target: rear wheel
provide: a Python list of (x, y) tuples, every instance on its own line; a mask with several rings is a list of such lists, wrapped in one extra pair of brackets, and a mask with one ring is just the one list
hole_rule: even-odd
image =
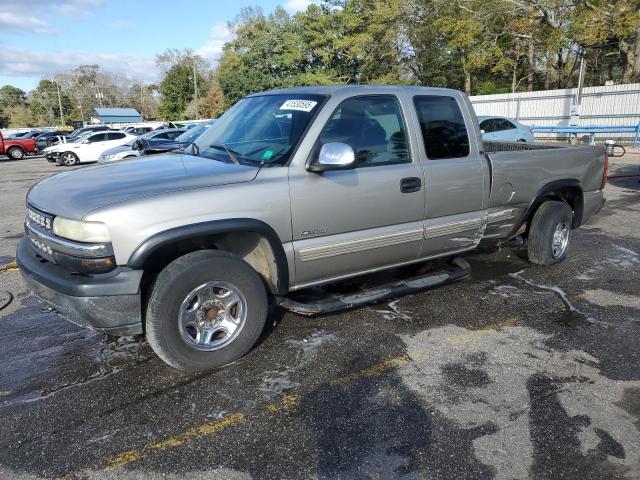
[(25, 154), (23, 150), (21, 148), (17, 147), (12, 147), (7, 151), (7, 155), (12, 159), (15, 160), (19, 160), (23, 158)]
[(246, 262), (226, 252), (204, 250), (187, 254), (168, 265), (158, 276), (152, 288), (146, 315), (146, 335), (151, 346), (158, 356), (172, 367), (191, 372), (202, 371), (226, 365), (239, 359), (251, 349), (258, 339), (264, 327), (267, 314), (267, 294), (261, 278)]
[(62, 164), (66, 166), (73, 166), (77, 164), (79, 160), (78, 159), (77, 155), (76, 155), (72, 152), (64, 152), (64, 153), (60, 155), (60, 159), (61, 163)]
[(528, 258), (531, 263), (542, 265), (550, 265), (562, 261), (566, 256), (571, 237), (571, 230), (573, 215), (572, 208), (566, 203), (559, 201), (547, 201), (542, 204), (535, 213), (529, 230), (528, 243)]

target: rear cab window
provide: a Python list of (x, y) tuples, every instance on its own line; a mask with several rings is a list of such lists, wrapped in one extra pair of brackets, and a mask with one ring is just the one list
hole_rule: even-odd
[(469, 138), (463, 115), (455, 97), (434, 95), (420, 95), (414, 97), (414, 104), (418, 118), (425, 150), (428, 158), (433, 160), (438, 159), (461, 158), (466, 157), (470, 154)]

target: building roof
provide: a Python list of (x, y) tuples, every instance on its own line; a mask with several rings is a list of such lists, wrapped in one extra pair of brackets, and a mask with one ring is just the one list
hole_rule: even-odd
[(140, 122), (142, 118), (139, 112), (133, 108), (93, 108), (100, 122), (105, 123), (125, 123)]

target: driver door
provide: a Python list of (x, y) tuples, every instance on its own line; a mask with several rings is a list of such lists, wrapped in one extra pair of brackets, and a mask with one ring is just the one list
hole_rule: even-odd
[(390, 94), (352, 97), (345, 100), (332, 112), (311, 152), (311, 156), (317, 155), (323, 144), (334, 142), (346, 143), (353, 148), (357, 161), (356, 168), (345, 170), (331, 170), (319, 174), (307, 171), (304, 167), (290, 170), (289, 176), (295, 265), (295, 288), (307, 286), (416, 260), (421, 250), (425, 201), (422, 169), (410, 146), (404, 113), (398, 98)]

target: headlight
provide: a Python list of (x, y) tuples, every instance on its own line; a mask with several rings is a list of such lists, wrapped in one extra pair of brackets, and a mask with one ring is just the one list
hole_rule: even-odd
[(53, 233), (57, 236), (82, 242), (93, 243), (105, 243), (110, 242), (110, 236), (107, 228), (105, 224), (100, 222), (86, 222), (68, 219), (61, 217), (55, 217), (53, 223)]

